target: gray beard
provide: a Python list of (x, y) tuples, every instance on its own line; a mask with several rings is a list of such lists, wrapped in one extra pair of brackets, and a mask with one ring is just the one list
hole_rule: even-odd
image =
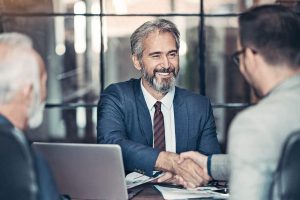
[(43, 120), (43, 116), (44, 112), (45, 102), (39, 102), (40, 100), (39, 95), (35, 95), (35, 99), (31, 104), (28, 111), (28, 127), (32, 129), (36, 128), (41, 125), (41, 124)]
[(162, 81), (160, 84), (157, 80), (155, 76), (155, 72), (153, 76), (150, 76), (146, 71), (143, 65), (142, 64), (141, 71), (142, 75), (147, 82), (150, 87), (151, 87), (158, 92), (162, 94), (164, 94), (168, 93), (171, 89), (175, 87), (176, 81), (176, 76), (174, 72), (174, 76), (170, 79), (162, 79)]

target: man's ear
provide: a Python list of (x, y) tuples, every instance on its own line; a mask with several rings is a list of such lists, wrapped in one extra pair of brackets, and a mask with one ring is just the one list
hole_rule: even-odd
[(249, 48), (246, 48), (245, 50), (244, 59), (245, 65), (248, 71), (251, 70), (255, 70), (255, 69), (258, 65), (257, 66), (256, 53), (252, 52), (254, 51)]
[(137, 55), (132, 55), (131, 59), (132, 57), (132, 61), (133, 63), (135, 68), (140, 71), (141, 70), (141, 66), (139, 61)]
[(33, 84), (27, 84), (23, 87), (22, 91), (23, 97), (31, 102), (32, 98), (33, 90)]

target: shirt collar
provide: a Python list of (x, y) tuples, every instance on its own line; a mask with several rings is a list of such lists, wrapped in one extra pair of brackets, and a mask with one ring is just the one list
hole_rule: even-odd
[(17, 140), (26, 146), (27, 145), (27, 141), (25, 137), (23, 132), (17, 128), (15, 127), (12, 133), (13, 133), (13, 134), (17, 139)]
[[(150, 110), (152, 109), (154, 105), (157, 101), (145, 88), (142, 83), (142, 78), (140, 82), (141, 86), (142, 92), (146, 102), (148, 109)], [(161, 101), (163, 106), (164, 106), (168, 109), (170, 109), (173, 104), (173, 101), (175, 93), (175, 87), (174, 87), (159, 101)]]
[(12, 128), (12, 133), (15, 138), (20, 142), (21, 142), (21, 143), (26, 145), (27, 140), (26, 139), (23, 132), (17, 128), (15, 127), (14, 126), (7, 118), (0, 114), (0, 125), (3, 126), (7, 126), (11, 128)]

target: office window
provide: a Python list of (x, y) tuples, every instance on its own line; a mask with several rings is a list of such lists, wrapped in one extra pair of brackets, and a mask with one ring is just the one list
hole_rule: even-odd
[(219, 140), (225, 147), (228, 127), (235, 114), (252, 102), (251, 90), (240, 74), (238, 69), (232, 62), (229, 55), (236, 50), (237, 26), (237, 18), (239, 13), (254, 5), (276, 2), (273, 0), (135, 0), (15, 0), (0, 0), (1, 23), (0, 28), (1, 32), (8, 32), (15, 31), (25, 33), (32, 37), (36, 49), (40, 52), (46, 63), (48, 75), (48, 89), (47, 108), (42, 126), (31, 134), (32, 140), (47, 141), (82, 142), (96, 143), (96, 107), (101, 91), (110, 84), (140, 76), (133, 66), (131, 60), (129, 38), (132, 32), (145, 21), (154, 19), (158, 17), (169, 19), (177, 25), (181, 33), (180, 66), (180, 73), (177, 81), (177, 85), (208, 96), (213, 104)]

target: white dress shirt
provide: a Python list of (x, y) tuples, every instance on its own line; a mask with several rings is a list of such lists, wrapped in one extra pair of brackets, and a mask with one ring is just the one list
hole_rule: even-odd
[[(174, 110), (173, 105), (173, 101), (175, 93), (175, 87), (174, 87), (160, 100), (161, 104), (161, 110), (163, 114), (164, 118), (165, 135), (166, 151), (172, 152), (176, 152), (176, 144), (175, 129)], [(148, 109), (150, 113), (152, 124), (152, 132), (153, 130), (153, 121), (155, 109), (154, 105), (158, 100), (153, 97), (144, 87), (141, 79), (141, 84), (142, 92), (146, 102)], [(153, 141), (153, 146), (154, 144), (154, 139)]]

